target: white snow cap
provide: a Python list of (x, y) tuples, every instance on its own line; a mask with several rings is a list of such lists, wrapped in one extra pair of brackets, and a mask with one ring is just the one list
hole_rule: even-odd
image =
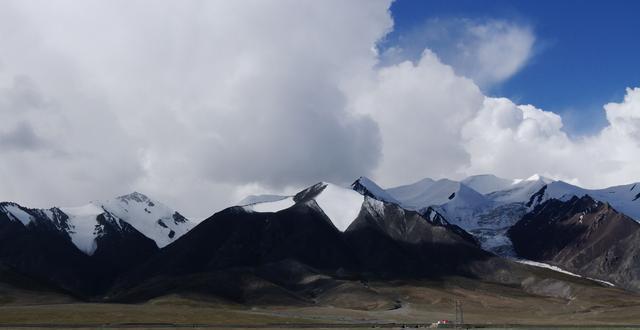
[[(65, 231), (69, 236), (73, 244), (80, 250), (88, 255), (92, 255), (97, 248), (96, 238), (103, 232), (98, 221), (98, 216), (103, 216), (110, 222), (114, 223), (122, 229), (122, 221), (127, 223), (143, 235), (151, 239), (161, 248), (174, 241), (187, 232), (193, 227), (193, 223), (165, 205), (137, 192), (122, 196), (106, 201), (95, 201), (81, 207), (64, 207), (58, 209), (68, 217), (67, 221), (68, 227), (64, 226), (59, 227), (58, 230)], [(26, 226), (34, 221), (34, 217), (55, 221), (57, 217), (53, 209), (26, 209), (13, 202), (0, 203), (0, 212), (5, 213), (10, 220), (19, 222)]]
[(374, 198), (384, 201), (396, 204), (399, 204), (400, 202), (394, 198), (394, 197), (372, 180), (364, 176), (362, 176), (352, 184), (352, 188), (357, 191), (357, 187), (356, 186), (358, 183), (372, 194)]
[(264, 194), (260, 195), (250, 195), (244, 198), (239, 202), (235, 205), (240, 206), (247, 206), (252, 204), (272, 202), (276, 202), (285, 199), (290, 196), (277, 195), (267, 194)]
[(331, 221), (338, 230), (344, 232), (357, 217), (362, 207), (364, 200), (364, 196), (353, 190), (329, 183), (323, 182), (324, 188), (314, 199), (318, 205)]
[(128, 223), (145, 236), (155, 241), (157, 246), (161, 248), (176, 240), (187, 232), (193, 227), (193, 223), (174, 210), (159, 202), (151, 199), (146, 195), (136, 192), (109, 200), (92, 202), (93, 204), (102, 208), (116, 217), (123, 220)]
[[(287, 209), (295, 204), (293, 197), (289, 196), (278, 196), (280, 199), (270, 198), (265, 201), (260, 202), (260, 201), (248, 204), (242, 205), (244, 209), (248, 211), (259, 212), (277, 212), (281, 210)], [(272, 195), (267, 195), (270, 196), (276, 196)]]
[[(338, 230), (345, 231), (358, 215), (362, 207), (365, 197), (352, 189), (325, 182), (321, 182), (309, 188), (323, 188), (313, 199), (321, 210), (331, 221)], [(253, 212), (277, 212), (289, 208), (295, 204), (294, 196), (261, 195), (245, 197), (242, 202), (254, 202), (244, 205), (240, 204), (246, 211)]]

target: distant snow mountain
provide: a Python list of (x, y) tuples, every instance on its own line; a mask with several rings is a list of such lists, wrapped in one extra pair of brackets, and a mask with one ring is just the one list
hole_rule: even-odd
[[(290, 208), (297, 204), (313, 202), (312, 205), (324, 213), (336, 229), (344, 233), (364, 209), (372, 209), (379, 214), (383, 211), (383, 203), (400, 206), (400, 202), (370, 179), (361, 177), (351, 185), (351, 189), (330, 183), (321, 182), (307, 188), (293, 196), (269, 195), (254, 195), (244, 199), (237, 205), (249, 212), (269, 212), (273, 213)], [(426, 207), (419, 212), (426, 220), (435, 225), (450, 227), (457, 231), (436, 208)], [(418, 211), (412, 209), (409, 211)]]
[(397, 200), (386, 191), (373, 181), (366, 177), (362, 176), (352, 183), (351, 188), (356, 191), (365, 196), (371, 197), (379, 200), (384, 201), (390, 203), (399, 204), (401, 203)]
[(597, 200), (609, 203), (617, 210), (640, 222), (640, 183), (594, 190), (581, 188), (562, 181), (556, 181), (540, 175), (534, 175), (528, 178), (511, 180), (491, 175), (476, 175), (457, 181), (446, 179), (435, 180), (427, 178), (412, 184), (384, 189), (368, 179), (361, 178), (354, 183), (353, 188), (361, 193), (384, 201), (396, 203), (406, 209), (418, 211), (425, 215), (434, 211), (449, 223), (459, 226), (477, 237), (485, 249), (503, 255), (514, 255), (511, 242), (506, 234), (507, 230), (535, 207), (550, 199), (570, 200), (573, 196), (580, 197), (588, 194)]
[(143, 262), (158, 252), (160, 248), (174, 241), (192, 228), (192, 223), (181, 215), (163, 204), (137, 192), (105, 201), (95, 201), (83, 206), (43, 209), (31, 209), (12, 202), (0, 202), (0, 264), (7, 266), (20, 273), (59, 287), (82, 296), (90, 296), (104, 292), (118, 276)]
[(521, 180), (512, 180), (500, 178), (494, 175), (487, 174), (483, 175), (476, 175), (468, 177), (460, 182), (482, 194), (486, 194), (507, 189), (509, 187), (520, 181)]
[(602, 189), (586, 189), (566, 183), (562, 181), (556, 181), (547, 185), (546, 189), (542, 190), (533, 203), (539, 204), (552, 198), (566, 201), (572, 198), (573, 196), (580, 197), (588, 195), (596, 200), (608, 203), (618, 211), (621, 212), (635, 220), (640, 222), (640, 183), (635, 183), (624, 185), (610, 187)]
[(538, 175), (534, 175), (524, 180), (513, 180), (513, 183), (500, 190), (489, 193), (488, 196), (491, 200), (501, 204), (516, 203), (523, 203), (532, 202), (532, 197), (546, 185), (554, 182), (554, 180)]
[(67, 235), (76, 247), (87, 255), (92, 255), (96, 250), (99, 239), (104, 237), (107, 233), (104, 228), (105, 222), (109, 222), (115, 231), (124, 232), (132, 228), (141, 234), (155, 242), (158, 248), (162, 248), (187, 232), (192, 228), (193, 224), (179, 213), (163, 204), (140, 193), (135, 192), (130, 194), (103, 201), (95, 201), (81, 207), (68, 207), (45, 209), (29, 209), (14, 203), (0, 203), (0, 212), (4, 213), (8, 218), (21, 223), (26, 226), (35, 221), (49, 221), (61, 232)]

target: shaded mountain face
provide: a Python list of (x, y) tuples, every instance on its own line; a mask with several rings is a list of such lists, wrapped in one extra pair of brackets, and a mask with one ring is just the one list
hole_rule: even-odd
[[(325, 293), (347, 287), (374, 295), (365, 284), (371, 279), (437, 279), (461, 276), (527, 287), (540, 281), (540, 270), (503, 259), (481, 249), (475, 237), (448, 221), (443, 213), (450, 209), (443, 206), (409, 210), (392, 200), (372, 181), (362, 178), (350, 189), (326, 183), (318, 183), (292, 196), (253, 197), (243, 206), (232, 207), (217, 213), (187, 232), (190, 223), (177, 213), (138, 193), (74, 208), (29, 209), (13, 203), (0, 203), (0, 264), (11, 272), (81, 297), (114, 301), (139, 301), (171, 293), (209, 294), (242, 302), (313, 303)], [(443, 197), (450, 201), (465, 201), (468, 187), (445, 181), (442, 187), (456, 187), (455, 194)], [(554, 282), (562, 288), (561, 297), (566, 295), (567, 281), (553, 271)], [(474, 184), (487, 184), (483, 178)], [(448, 192), (443, 190), (436, 195), (441, 197)], [(469, 197), (480, 193), (471, 191)]]
[(519, 257), (552, 264), (578, 274), (608, 281), (629, 289), (640, 290), (640, 229), (640, 225), (636, 221), (612, 208), (610, 204), (597, 201), (587, 195), (580, 198), (574, 197), (565, 201), (551, 199), (539, 205), (507, 232)]
[[(147, 299), (157, 295), (187, 290), (212, 292), (225, 295), (229, 293), (203, 280), (200, 285), (181, 283), (183, 278), (216, 278), (230, 272), (239, 272), (256, 280), (277, 283), (286, 287), (305, 288), (317, 279), (394, 278), (431, 278), (448, 275), (473, 275), (466, 265), (473, 262), (481, 262), (494, 256), (481, 250), (474, 239), (464, 231), (441, 220), (435, 213), (432, 221), (413, 211), (407, 211), (394, 204), (380, 201), (359, 194), (352, 190), (324, 183), (319, 183), (304, 190), (292, 197), (292, 206), (279, 200), (266, 202), (261, 206), (255, 203), (244, 207), (232, 207), (215, 214), (201, 223), (177, 241), (166, 248), (119, 282), (111, 295), (123, 299)], [(284, 279), (281, 274), (297, 274), (303, 268), (305, 276), (288, 275)], [(256, 209), (270, 209), (270, 212), (260, 212)]]
[[(81, 296), (92, 296), (106, 290), (119, 272), (126, 270), (141, 262), (157, 251), (155, 244), (126, 224), (105, 214), (98, 216), (95, 230), (98, 232), (95, 252), (90, 256), (79, 249), (72, 241), (67, 231), (61, 229), (69, 228), (68, 218), (58, 209), (51, 209), (49, 214), (54, 214), (56, 221), (51, 221), (43, 210), (32, 210), (23, 208), (16, 204), (0, 203), (0, 214), (0, 262), (6, 266), (36, 279), (57, 285), (61, 288)], [(16, 221), (14, 214), (19, 213), (23, 217), (29, 216), (29, 222)]]
[(360, 213), (344, 234), (345, 238), (360, 262), (360, 270), (372, 277), (411, 278), (425, 277), (430, 278), (449, 275), (471, 275), (467, 268), (469, 263), (490, 258), (489, 254), (481, 250), (476, 240), (462, 229), (442, 221), (439, 215), (433, 217), (436, 221), (423, 217), (420, 213), (403, 209), (396, 205), (366, 198)]
[[(159, 227), (168, 233), (171, 230), (158, 225), (159, 221), (172, 221), (174, 226), (187, 226), (189, 222), (176, 212), (169, 213), (171, 219), (163, 218), (156, 219), (157, 214), (153, 210), (154, 203), (144, 195), (136, 193), (103, 203), (114, 211), (108, 211), (95, 202), (81, 207), (70, 208), (30, 209), (14, 203), (0, 203), (0, 263), (18, 272), (30, 277), (59, 287), (79, 296), (88, 297), (99, 295), (109, 288), (117, 276), (139, 265), (158, 251), (158, 242), (162, 242), (162, 236), (148, 237), (137, 229), (141, 227), (148, 229)], [(126, 213), (127, 221), (114, 215)], [(139, 215), (141, 209), (147, 216)], [(155, 233), (164, 234), (160, 230)]]

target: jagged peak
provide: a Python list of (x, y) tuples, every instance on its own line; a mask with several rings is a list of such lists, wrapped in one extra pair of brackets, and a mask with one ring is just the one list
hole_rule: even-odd
[(365, 176), (361, 176), (357, 179), (356, 179), (352, 185), (352, 186), (358, 182), (365, 183), (372, 182), (373, 184), (373, 180)]
[(130, 201), (132, 200), (138, 202), (149, 202), (151, 199), (147, 196), (146, 195), (136, 191), (126, 195), (118, 196), (116, 199), (124, 201)]
[(355, 181), (351, 184), (351, 188), (361, 194), (366, 196), (386, 202), (397, 204), (400, 202), (392, 196), (384, 189), (380, 187), (377, 183), (370, 179), (364, 176), (361, 176)]

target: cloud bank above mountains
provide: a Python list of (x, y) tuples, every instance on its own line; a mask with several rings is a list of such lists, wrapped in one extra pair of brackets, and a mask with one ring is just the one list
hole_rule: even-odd
[(464, 20), (453, 30), (440, 22), (438, 28), (448, 31), (452, 49), (466, 50), (457, 57), (427, 43), (416, 58), (403, 58), (399, 51), (393, 61), (384, 61), (389, 54), (375, 47), (394, 26), (386, 1), (265, 1), (155, 1), (152, 6), (148, 1), (4, 1), (0, 6), (0, 114), (4, 120), (0, 128), (0, 200), (13, 200), (35, 206), (74, 205), (139, 189), (190, 214), (203, 216), (241, 199), (245, 194), (266, 191), (291, 191), (319, 180), (347, 183), (361, 175), (368, 175), (386, 185), (404, 184), (428, 176), (453, 178), (488, 172), (507, 177), (527, 177), (535, 172), (590, 186), (602, 186), (640, 180), (640, 89), (629, 89), (624, 100), (603, 106), (610, 124), (596, 135), (573, 139), (563, 131), (561, 116), (527, 105), (518, 105), (507, 99), (487, 97), (480, 88), (510, 78), (533, 54), (535, 39), (533, 28), (498, 20), (479, 22)]

